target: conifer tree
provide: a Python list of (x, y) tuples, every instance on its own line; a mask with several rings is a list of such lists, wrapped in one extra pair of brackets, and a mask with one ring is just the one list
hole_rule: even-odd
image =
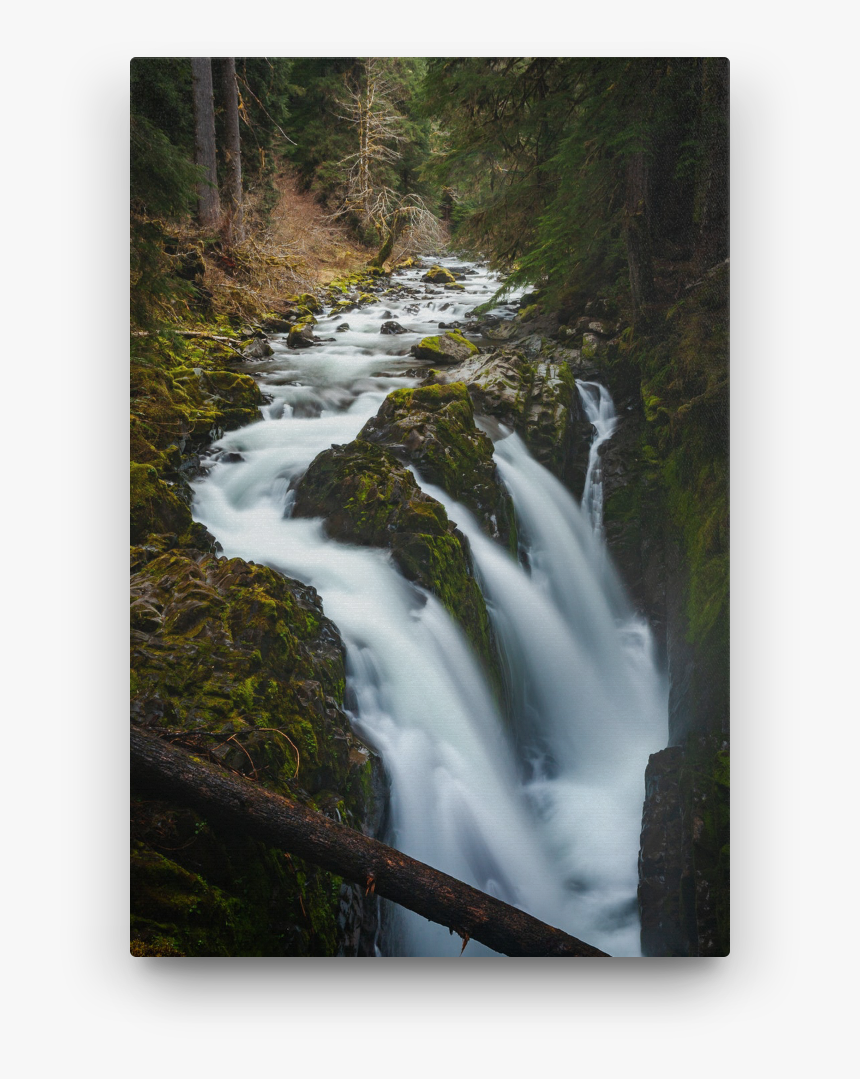
[(198, 185), (198, 221), (204, 228), (218, 228), (221, 220), (221, 211), (217, 172), (214, 105), (211, 58), (191, 58), (193, 82), (193, 94), (195, 129), (195, 160), (203, 171), (204, 178)]

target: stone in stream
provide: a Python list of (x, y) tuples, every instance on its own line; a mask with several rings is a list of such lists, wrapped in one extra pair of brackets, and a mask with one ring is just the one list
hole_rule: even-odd
[(325, 517), (325, 531), (333, 538), (350, 543), (387, 549), (407, 579), (433, 592), (460, 624), (490, 670), (497, 671), (485, 603), (473, 573), (467, 541), (448, 518), (444, 506), (421, 490), (410, 471), (389, 450), (359, 438), (346, 445), (336, 445), (316, 456), (297, 486), (293, 517)]
[(349, 323), (345, 322), (337, 326), (335, 333), (341, 333), (349, 331), (350, 327)]
[(384, 447), (415, 466), (424, 480), (440, 487), (467, 507), (475, 515), (485, 534), (516, 552), (516, 532), (512, 505), (506, 490), (498, 479), (491, 440), (475, 426), (473, 407), (465, 385), (458, 383), (443, 386), (435, 385), (412, 389), (406, 388), (389, 393), (375, 417), (367, 421), (358, 438)]
[(438, 284), (452, 284), (456, 283), (456, 276), (448, 270), (438, 265), (432, 267), (421, 279), (421, 281)]
[(410, 351), (418, 359), (431, 360), (435, 363), (444, 364), (457, 364), (479, 353), (478, 347), (467, 340), (459, 331), (448, 332), (441, 336), (437, 335), (424, 338), (417, 344), (413, 345)]
[(303, 326), (294, 326), (290, 331), (288, 338), (288, 347), (293, 349), (298, 348), (307, 348), (311, 347), (318, 342), (318, 338), (314, 335), (309, 325)]
[(461, 382), (465, 384), (477, 412), (497, 420), (520, 434), (537, 460), (560, 478), (565, 479), (571, 466), (570, 452), (580, 428), (587, 443), (591, 427), (582, 416), (576, 392), (573, 366), (580, 357), (573, 350), (559, 349), (545, 353), (540, 351), (540, 338), (532, 338), (528, 352), (520, 347), (499, 349), (490, 353), (476, 353), (455, 366), (431, 371), (425, 384), (449, 385)]
[(267, 339), (263, 334), (253, 340), (251, 344), (244, 349), (242, 354), (245, 359), (262, 359), (273, 355), (273, 350)]
[(396, 321), (385, 321), (380, 328), (380, 333), (384, 335), (396, 335), (410, 332)]

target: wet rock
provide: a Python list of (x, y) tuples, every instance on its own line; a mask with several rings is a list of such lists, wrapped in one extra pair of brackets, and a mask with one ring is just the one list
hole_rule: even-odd
[(456, 276), (448, 270), (438, 265), (432, 267), (426, 274), (422, 276), (421, 280), (425, 282), (437, 284), (456, 284)]
[(396, 321), (385, 321), (380, 328), (380, 333), (384, 335), (397, 335), (410, 332)]
[(350, 330), (350, 324), (345, 322), (337, 326), (335, 333), (341, 333), (346, 332)]
[(285, 318), (269, 318), (262, 321), (263, 328), (271, 332), (282, 333), (288, 333), (292, 326), (292, 320)]
[(485, 604), (474, 578), (466, 540), (448, 518), (443, 505), (420, 490), (411, 472), (389, 450), (359, 438), (346, 446), (333, 446), (316, 457), (297, 486), (293, 513), (294, 517), (324, 517), (327, 535), (345, 542), (388, 549), (406, 578), (434, 593), (458, 621), (486, 663), (492, 666), (495, 662)]
[(243, 350), (243, 357), (253, 360), (266, 358), (274, 354), (271, 346), (268, 340), (265, 336), (261, 336), (254, 339), (252, 343)]
[(313, 313), (318, 314), (322, 312), (322, 305), (319, 299), (313, 293), (304, 293), (298, 297), (298, 304)]
[(453, 368), (431, 372), (433, 382), (444, 384), (461, 381), (466, 384), (476, 412), (492, 417), (521, 435), (536, 458), (560, 478), (566, 479), (572, 465), (570, 452), (575, 440), (575, 432), (583, 427), (587, 444), (591, 426), (582, 418), (575, 389), (575, 381), (566, 352), (560, 356), (551, 354), (530, 358), (520, 349), (509, 348), (475, 356)]
[(411, 348), (412, 355), (419, 359), (431, 360), (435, 363), (446, 364), (458, 364), (473, 355), (480, 353), (478, 347), (464, 337), (458, 331), (446, 333), (442, 336), (433, 336), (425, 338)]
[(311, 330), (310, 326), (295, 326), (291, 328), (288, 339), (288, 347), (292, 349), (300, 349), (312, 347), (318, 340)]
[[(141, 566), (132, 578), (132, 722), (151, 728), (167, 728), (195, 754), (222, 760), (225, 765), (290, 798), (325, 809), (333, 800), (346, 823), (367, 832), (378, 826), (381, 800), (379, 761), (355, 735), (343, 707), (344, 649), (335, 626), (326, 618), (315, 590), (263, 566), (197, 552), (164, 553)], [(339, 932), (338, 881), (330, 874), (224, 831), (189, 810), (137, 793), (132, 805), (132, 937), (141, 941), (168, 939), (178, 955), (334, 955), (343, 944)], [(277, 923), (273, 923), (272, 895), (277, 895)]]
[(519, 347), (527, 357), (532, 358), (536, 356), (541, 352), (542, 344), (542, 338), (538, 335), (531, 335), (525, 338), (519, 343)]
[(521, 331), (521, 327), (512, 321), (503, 320), (492, 324), (488, 324), (484, 329), (484, 335), (492, 341), (501, 342), (510, 340), (518, 335)]
[(645, 956), (679, 957), (696, 955), (695, 885), (690, 844), (684, 822), (681, 775), (684, 753), (680, 747), (671, 747), (651, 755), (645, 774), (645, 799), (640, 843), (638, 896), (640, 909), (642, 951)]
[(516, 551), (516, 531), (511, 501), (496, 472), (491, 440), (475, 426), (472, 402), (464, 383), (457, 383), (396, 390), (385, 399), (375, 417), (366, 423), (359, 437), (389, 450), (399, 458), (414, 465), (424, 480), (440, 487), (471, 510), (488, 536)]

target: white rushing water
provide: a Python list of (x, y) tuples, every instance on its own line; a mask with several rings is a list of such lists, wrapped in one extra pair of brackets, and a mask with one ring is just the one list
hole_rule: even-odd
[(601, 447), (611, 438), (616, 426), (617, 418), (615, 407), (608, 390), (598, 383), (577, 380), (577, 388), (587, 417), (594, 428), (595, 434), (590, 447), (586, 478), (581, 504), (583, 509), (588, 516), (596, 533), (602, 538), (603, 534), (603, 483), (600, 456)]
[[(398, 848), (588, 941), (614, 955), (638, 955), (637, 850), (647, 757), (666, 742), (666, 687), (653, 659), (650, 631), (630, 609), (592, 521), (560, 483), (532, 458), (516, 434), (498, 439), (495, 452), (499, 471), (512, 496), (528, 557), (527, 570), (481, 533), (467, 511), (438, 489), (421, 485), (446, 505), (450, 516), (468, 536), (504, 661), (509, 715), (502, 716), (461, 631), (436, 599), (401, 578), (385, 552), (330, 541), (319, 522), (289, 518), (288, 486), (324, 448), (351, 440), (392, 389), (416, 382), (402, 373), (416, 363), (406, 354), (411, 344), (489, 298), (496, 283), (483, 271), (465, 279), (465, 294), (418, 286), (419, 270), (395, 279), (421, 292), (346, 314), (351, 330), (333, 334), (339, 320), (321, 319), (314, 332), (335, 340), (302, 352), (291, 352), (276, 338), (274, 357), (255, 366), (262, 387), (272, 398), (262, 421), (221, 438), (211, 469), (195, 489), (195, 514), (219, 540), (226, 554), (265, 563), (315, 586), (346, 644), (348, 679), (356, 729), (382, 756), (391, 786), (391, 834), (383, 837)], [(387, 955), (458, 956), (462, 942), (442, 928), (400, 909), (387, 935)], [(411, 331), (401, 336), (380, 336), (379, 325), (392, 317)], [(493, 954), (471, 941), (465, 955)], [(601, 483), (590, 464), (589, 475), (594, 493)]]

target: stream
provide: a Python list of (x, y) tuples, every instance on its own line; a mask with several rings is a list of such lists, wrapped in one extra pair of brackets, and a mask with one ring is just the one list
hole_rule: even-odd
[[(507, 705), (503, 716), (463, 633), (437, 599), (401, 577), (386, 552), (327, 539), (321, 521), (290, 518), (290, 487), (320, 451), (351, 441), (392, 390), (418, 384), (408, 347), (490, 298), (499, 282), (481, 266), (444, 258), (439, 264), (467, 271), (465, 292), (451, 292), (419, 281), (426, 268), (403, 271), (391, 280), (398, 292), (341, 317), (322, 315), (313, 331), (326, 342), (305, 350), (289, 350), (283, 337), (272, 338), (273, 356), (248, 366), (269, 399), (259, 421), (219, 439), (194, 490), (194, 515), (217, 537), (225, 555), (261, 562), (315, 587), (347, 646), (347, 698), (354, 728), (382, 757), (390, 785), (389, 830), (384, 841), (616, 956), (639, 956), (637, 862), (646, 760), (667, 742), (667, 684), (646, 622), (634, 612), (603, 544), (600, 445), (611, 437), (616, 415), (607, 389), (591, 381), (578, 384), (582, 405), (595, 430), (582, 505), (532, 457), (518, 435), (489, 424), (499, 475), (512, 496), (525, 555), (520, 565), (482, 533), (467, 509), (415, 476), (467, 536), (502, 658)], [(444, 928), (394, 906), (381, 943), (386, 956), (458, 956), (462, 942)], [(410, 332), (387, 337), (378, 331), (391, 318)], [(496, 313), (511, 318), (519, 298), (514, 294)], [(495, 955), (472, 940), (465, 956)]]

